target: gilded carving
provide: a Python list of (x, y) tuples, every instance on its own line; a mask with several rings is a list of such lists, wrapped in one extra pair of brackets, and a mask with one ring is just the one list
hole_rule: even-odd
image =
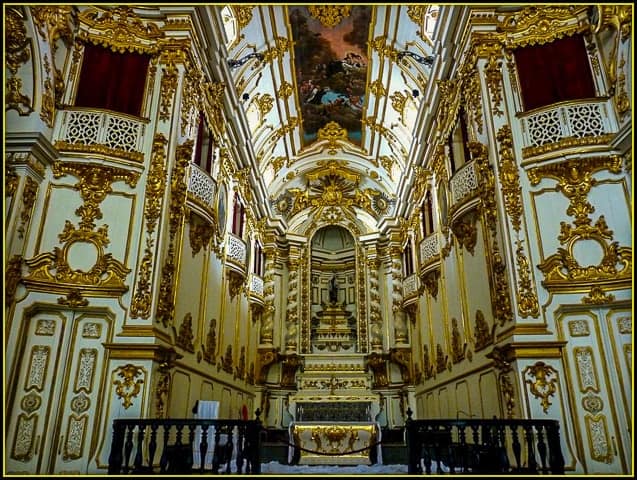
[(14, 196), (19, 184), (19, 178), (14, 169), (11, 167), (5, 166), (5, 196), (6, 198)]
[(215, 318), (211, 318), (208, 331), (206, 338), (206, 344), (202, 345), (203, 355), (203, 359), (207, 362), (214, 365), (216, 362), (216, 353), (217, 341), (216, 324), (217, 322)]
[(246, 375), (246, 347), (242, 345), (240, 352), (238, 364), (235, 370), (234, 377), (232, 378), (237, 379), (244, 380)]
[(225, 128), (226, 122), (223, 107), (223, 99), (226, 85), (222, 82), (213, 81), (204, 83), (203, 90), (203, 101), (204, 109), (208, 115), (209, 124), (213, 130), (220, 138), (225, 134)]
[(327, 141), (328, 154), (335, 155), (340, 143), (348, 141), (347, 130), (334, 121), (331, 121), (318, 130), (317, 137), (318, 141)]
[(183, 222), (185, 207), (186, 195), (185, 170), (192, 155), (193, 141), (188, 140), (176, 148), (176, 159), (172, 174), (169, 212), (169, 241), (168, 250), (162, 271), (162, 275), (158, 294), (157, 321), (161, 321), (164, 326), (172, 324), (174, 317), (174, 285), (176, 272), (175, 259), (177, 247), (177, 234)]
[(284, 37), (275, 37), (275, 46), (269, 48), (263, 53), (264, 59), (264, 63), (269, 63), (278, 58), (281, 57), (287, 53), (291, 46), (291, 42), (288, 38)]
[(373, 373), (373, 383), (372, 388), (386, 388), (389, 384), (387, 373), (387, 367), (386, 365), (387, 355), (382, 353), (372, 352), (366, 358), (366, 367)]
[(22, 79), (17, 75), (20, 67), (31, 59), (31, 40), (27, 36), (27, 32), (24, 22), (24, 16), (19, 6), (5, 8), (5, 62), (10, 74), (6, 81), (5, 100), (6, 105), (5, 110), (16, 110), (21, 116), (28, 115), (33, 111), (32, 102), (30, 98), (22, 92)]
[(144, 214), (146, 223), (146, 245), (143, 256), (140, 262), (138, 281), (131, 305), (131, 318), (142, 318), (146, 319), (150, 316), (151, 298), (151, 277), (154, 254), (154, 240), (153, 236), (160, 214), (167, 178), (167, 174), (164, 164), (165, 164), (167, 139), (162, 133), (157, 133), (154, 138), (150, 166), (146, 183)]
[(466, 351), (467, 344), (462, 341), (457, 319), (452, 317), (451, 341), (452, 347), (452, 359), (453, 363), (458, 363), (463, 360), (464, 360)]
[(381, 79), (378, 79), (372, 82), (371, 82), (369, 87), (369, 91), (377, 97), (384, 97), (388, 94)]
[(34, 453), (34, 448), (33, 444), (35, 439), (35, 435), (38, 419), (38, 415), (34, 415), (28, 416), (23, 413), (21, 413), (18, 418), (11, 454), (11, 458), (21, 461), (26, 462), (30, 461), (33, 457)]
[(407, 348), (395, 348), (390, 348), (388, 360), (392, 362), (398, 366), (401, 374), (401, 378), (404, 384), (411, 384), (413, 380), (412, 375), (411, 368), (412, 362), (411, 353), (411, 349)]
[(79, 289), (71, 289), (68, 293), (66, 297), (59, 297), (56, 302), (61, 305), (66, 305), (72, 308), (84, 307), (89, 305), (89, 301), (83, 297)]
[(506, 407), (507, 414), (507, 418), (513, 418), (515, 405), (515, 391), (512, 383), (509, 377), (509, 373), (513, 371), (505, 349), (506, 348), (495, 346), (492, 351), (487, 354), (486, 357), (492, 360), (495, 369), (499, 371), (498, 376), (498, 382), (500, 393)]
[(424, 379), (427, 380), (435, 376), (433, 361), (432, 363), (429, 352), (429, 348), (427, 344), (423, 344), (423, 371)]
[(256, 383), (260, 385), (265, 384), (269, 368), (274, 364), (280, 361), (280, 355), (277, 349), (273, 348), (259, 348), (257, 354), (258, 368), (256, 376)]
[(161, 372), (155, 390), (155, 394), (156, 410), (155, 417), (159, 419), (164, 418), (166, 400), (169, 392), (170, 391), (171, 377), (170, 373), (166, 371), (167, 372)]
[(5, 273), (5, 305), (8, 307), (13, 303), (18, 285), (22, 278), (22, 272), (23, 256), (15, 254), (7, 261), (7, 265)]
[(440, 344), (436, 344), (436, 373), (440, 373), (444, 372), (447, 367), (448, 356), (444, 354), (443, 348)]
[(160, 90), (160, 99), (159, 120), (166, 121), (171, 118), (171, 108), (179, 80), (179, 73), (175, 61), (176, 60), (174, 53), (176, 52), (165, 52), (162, 57), (161, 61), (166, 63), (164, 67), (162, 67), (162, 74)]
[(254, 7), (253, 5), (230, 5), (237, 19), (240, 30), (244, 28), (249, 24), (252, 19), (253, 15), (252, 11)]
[(422, 277), (422, 284), (427, 292), (435, 299), (437, 299), (438, 288), (438, 283), (440, 276), (439, 270), (433, 270), (429, 272)]
[(523, 244), (519, 238), (516, 242), (516, 259), (518, 267), (518, 289), (516, 293), (518, 308), (518, 312), (522, 318), (526, 318), (530, 316), (536, 318), (539, 316), (539, 302), (531, 278), (531, 271), (529, 262), (524, 253)]
[(505, 17), (502, 22), (498, 24), (496, 30), (507, 34), (507, 43), (511, 46), (523, 46), (547, 43), (563, 37), (587, 30), (586, 26), (581, 25), (577, 18), (578, 13), (588, 7), (584, 6), (529, 6)]
[(614, 459), (613, 451), (609, 437), (605, 415), (585, 415), (586, 428), (588, 436), (590, 453), (593, 459), (597, 461), (609, 464), (613, 463)]
[(451, 225), (451, 229), (454, 235), (461, 247), (465, 247), (470, 254), (474, 256), (474, 251), (477, 240), (476, 216), (469, 212), (459, 219), (454, 221)]
[(113, 383), (116, 387), (116, 395), (123, 400), (122, 406), (127, 410), (132, 404), (132, 399), (136, 397), (140, 393), (142, 384), (144, 383), (144, 378), (137, 378), (144, 375), (143, 368), (130, 364), (126, 364), (126, 365), (118, 367), (114, 373), (123, 380), (114, 379)]
[(48, 364), (50, 357), (51, 349), (49, 346), (35, 345), (31, 349), (31, 355), (29, 360), (28, 375), (25, 381), (25, 390), (29, 390), (33, 388), (39, 392), (43, 391), (47, 374)]
[(296, 382), (295, 376), (297, 371), (302, 364), (302, 357), (296, 354), (292, 353), (293, 354), (281, 355), (280, 358), (282, 360), (281, 371), (281, 387), (291, 387), (295, 386)]
[(197, 215), (191, 212), (189, 224), (189, 234), (190, 244), (193, 258), (202, 248), (206, 249), (210, 243), (214, 236), (215, 230), (215, 226), (203, 221), (199, 220)]
[(225, 371), (226, 373), (233, 374), (233, 361), (232, 346), (230, 343), (227, 347), (225, 355), (222, 357), (217, 369)]
[(605, 293), (603, 289), (599, 286), (593, 286), (590, 291), (588, 295), (582, 298), (582, 303), (586, 304), (599, 305), (611, 303), (615, 300), (615, 296), (609, 293)]
[(555, 395), (557, 388), (557, 371), (549, 365), (539, 361), (533, 365), (525, 368), (522, 375), (525, 376), (525, 381), (529, 386), (530, 391), (535, 397), (539, 399), (544, 412), (547, 413), (551, 403), (549, 398)]
[(286, 81), (283, 81), (277, 91), (277, 95), (282, 98), (287, 100), (293, 93), (294, 91), (293, 85)]
[(26, 175), (24, 188), (22, 194), (23, 207), (20, 216), (20, 223), (17, 229), (19, 238), (23, 238), (24, 236), (25, 228), (30, 219), (37, 194), (39, 186), (37, 182), (30, 177)]
[(180, 326), (178, 335), (175, 340), (175, 344), (180, 347), (189, 352), (194, 353), (195, 349), (193, 344), (194, 336), (192, 328), (192, 315), (188, 312), (185, 316)]
[(37, 393), (33, 391), (26, 395), (25, 395), (20, 403), (21, 408), (28, 414), (30, 414), (38, 410), (42, 403), (41, 397)]
[[(583, 283), (588, 284), (592, 281), (602, 285), (628, 281), (632, 267), (632, 249), (628, 247), (620, 247), (618, 242), (612, 242), (613, 232), (609, 230), (603, 215), (591, 226), (592, 220), (589, 215), (594, 212), (594, 208), (587, 200), (588, 193), (597, 182), (592, 176), (595, 172), (607, 169), (614, 173), (621, 173), (621, 158), (617, 156), (606, 158), (588, 159), (584, 162), (574, 160), (537, 168), (528, 172), (532, 184), (537, 185), (542, 177), (549, 177), (558, 180), (558, 189), (571, 201), (566, 213), (574, 218), (573, 225), (561, 221), (561, 230), (558, 239), (565, 248), (559, 247), (556, 253), (548, 257), (538, 266), (545, 276), (543, 283), (547, 288), (568, 289)], [(604, 253), (599, 265), (580, 266), (573, 252), (576, 243), (581, 240), (598, 242)]]
[(55, 105), (53, 86), (51, 79), (51, 68), (49, 64), (48, 56), (46, 53), (43, 58), (44, 71), (47, 72), (43, 84), (43, 90), (41, 107), (40, 118), (44, 121), (47, 126), (52, 127), (54, 123)]
[(491, 94), (491, 99), (493, 107), (492, 111), (497, 116), (502, 116), (504, 113), (500, 107), (502, 102), (502, 61), (494, 55), (490, 55), (484, 70), (486, 81)]
[(310, 15), (314, 18), (320, 21), (323, 26), (328, 27), (333, 27), (339, 24), (344, 17), (348, 17), (351, 12), (351, 6), (337, 5), (309, 5), (308, 8)]
[(604, 406), (602, 398), (590, 392), (588, 394), (582, 397), (582, 406), (586, 411), (595, 415), (602, 411)]
[(491, 331), (482, 311), (478, 309), (476, 312), (476, 316), (474, 329), (475, 335), (475, 351), (477, 352), (485, 348), (489, 345), (493, 343), (493, 336)]
[(496, 139), (500, 142), (499, 157), (499, 178), (504, 200), (505, 208), (511, 220), (512, 225), (515, 231), (519, 233), (521, 226), (521, 218), (523, 211), (521, 197), (521, 189), (517, 165), (515, 161), (515, 156), (513, 146), (513, 139), (510, 127), (505, 125), (498, 131)]
[(128, 51), (142, 53), (154, 53), (158, 50), (157, 42), (165, 37), (165, 33), (155, 24), (151, 22), (144, 23), (134, 12), (130, 6), (120, 6), (105, 10), (94, 7), (88, 8), (79, 13), (79, 22), (87, 31), (81, 29), (78, 34), (83, 40), (88, 40), (97, 45), (105, 46), (113, 51), (122, 53)]

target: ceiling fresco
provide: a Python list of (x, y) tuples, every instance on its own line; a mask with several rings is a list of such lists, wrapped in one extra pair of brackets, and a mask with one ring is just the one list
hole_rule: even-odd
[[(409, 155), (420, 141), (415, 135), (419, 113), (426, 105), (434, 55), (432, 39), (439, 7), (435, 5), (264, 5), (229, 5), (218, 9), (226, 34), (227, 58), (240, 107), (244, 109), (251, 139), (246, 148), (251, 149), (274, 213), (289, 225), (299, 225), (339, 208), (350, 218), (364, 221), (371, 232), (385, 217), (393, 215), (399, 191), (412, 181), (404, 175), (413, 159)], [(323, 176), (327, 166), (331, 174)], [(341, 196), (330, 194), (338, 189)]]
[(347, 131), (348, 140), (360, 146), (361, 142), (361, 120), (366, 91), (368, 68), (368, 40), (372, 9), (366, 6), (352, 6), (348, 15), (335, 19), (314, 18), (307, 6), (289, 8), (289, 17), (294, 45), (294, 63), (299, 99), (301, 103), (301, 123), (304, 146), (316, 140), (318, 131), (331, 121), (336, 122)]

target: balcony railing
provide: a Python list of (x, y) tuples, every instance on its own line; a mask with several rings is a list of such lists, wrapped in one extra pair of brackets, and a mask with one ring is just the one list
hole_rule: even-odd
[(439, 238), (440, 236), (438, 232), (434, 232), (420, 242), (419, 249), (420, 247), (420, 256), (421, 268), (437, 261), (440, 259), (441, 249), (440, 242)]
[(113, 421), (113, 435), (108, 470), (108, 474), (127, 474), (150, 475), (157, 474), (222, 473), (257, 474), (261, 473), (260, 458), (260, 434), (262, 427), (257, 410), (257, 418), (253, 420), (199, 419), (119, 419)]
[(564, 460), (560, 444), (559, 424), (557, 420), (511, 419), (504, 420), (494, 419), (475, 419), (457, 420), (449, 419), (427, 420), (411, 420), (411, 410), (408, 410), (408, 418), (406, 422), (406, 433), (408, 456), (408, 474), (423, 474), (423, 468), (427, 474), (451, 474), (530, 475), (545, 474), (560, 475), (564, 474)]
[(54, 145), (58, 150), (91, 153), (97, 153), (116, 156), (137, 161), (143, 161), (143, 143), (146, 120), (114, 112), (80, 108), (66, 108), (57, 117), (54, 137)]
[(580, 139), (586, 137), (600, 137), (617, 131), (616, 121), (608, 99), (602, 98), (573, 103), (572, 102), (553, 105), (521, 115), (524, 142), (523, 146), (526, 150), (552, 143), (556, 143), (566, 139)]
[(202, 169), (197, 165), (191, 162), (190, 167), (190, 172), (187, 189), (188, 194), (191, 195), (208, 208), (213, 208), (213, 201), (215, 197), (216, 187), (215, 181)]
[(473, 197), (478, 191), (479, 187), (478, 176), (475, 165), (475, 160), (465, 164), (456, 171), (450, 181), (450, 186), (452, 199), (451, 206), (453, 208), (464, 199)]
[(246, 265), (247, 251), (246, 243), (238, 237), (232, 234), (228, 234), (227, 239), (226, 258), (230, 263), (239, 268), (241, 272), (245, 275), (247, 269)]
[(414, 297), (418, 297), (418, 274), (414, 273), (407, 277), (403, 281), (403, 300), (408, 300)]

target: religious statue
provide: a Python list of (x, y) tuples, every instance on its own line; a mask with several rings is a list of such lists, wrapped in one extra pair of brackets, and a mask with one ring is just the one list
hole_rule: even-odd
[(329, 299), (331, 303), (336, 303), (338, 298), (338, 288), (336, 280), (336, 276), (334, 274), (331, 279), (329, 283)]

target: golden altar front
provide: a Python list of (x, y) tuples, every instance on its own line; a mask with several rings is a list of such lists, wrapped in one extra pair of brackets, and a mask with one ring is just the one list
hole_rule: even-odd
[(377, 424), (373, 422), (293, 422), (290, 426), (290, 437), (294, 446), (299, 448), (299, 464), (314, 465), (369, 465), (373, 463), (371, 458), (376, 458), (376, 452), (380, 448), (378, 444), (380, 432)]

